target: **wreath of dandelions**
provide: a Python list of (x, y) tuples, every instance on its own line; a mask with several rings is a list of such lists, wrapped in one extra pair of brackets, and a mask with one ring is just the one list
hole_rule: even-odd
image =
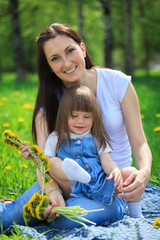
[[(52, 182), (52, 180), (47, 173), (48, 171), (49, 173), (50, 167), (49, 160), (39, 148), (37, 145), (32, 145), (27, 151), (29, 152), (35, 165), (39, 170), (41, 175), (42, 175), (42, 185), (41, 190), (42, 194), (36, 193), (32, 196), (30, 200), (24, 205), (23, 210), (24, 216), (26, 220), (26, 221), (30, 221), (32, 216), (40, 220), (44, 220), (45, 219), (50, 222), (50, 221), (54, 220), (49, 217), (49, 215), (46, 219), (43, 215), (43, 213), (47, 208), (50, 204), (50, 201), (47, 195), (44, 195), (44, 186)], [(105, 209), (87, 210), (79, 207), (81, 206), (74, 206), (72, 207), (52, 207), (53, 210), (58, 214), (63, 215), (63, 216), (84, 226), (86, 226), (87, 225), (83, 222), (87, 222), (95, 225), (95, 223), (89, 220), (84, 218), (85, 215), (90, 212), (92, 212), (101, 211)], [(15, 150), (19, 151), (19, 147), (23, 145), (24, 145), (17, 135), (10, 130), (6, 130), (3, 134), (3, 140), (4, 144), (8, 145)], [(58, 188), (54, 188), (53, 190), (57, 189), (60, 191), (62, 191)]]

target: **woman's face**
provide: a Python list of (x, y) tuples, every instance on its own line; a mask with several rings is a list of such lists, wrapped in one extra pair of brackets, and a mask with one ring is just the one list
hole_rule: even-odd
[(68, 37), (64, 35), (58, 35), (58, 36), (47, 41), (44, 45), (44, 52), (46, 56), (48, 63), (50, 66), (52, 70), (63, 82), (66, 87), (69, 87), (74, 84), (80, 83), (83, 77), (85, 70), (85, 59), (86, 55), (84, 42), (79, 45), (71, 38)]

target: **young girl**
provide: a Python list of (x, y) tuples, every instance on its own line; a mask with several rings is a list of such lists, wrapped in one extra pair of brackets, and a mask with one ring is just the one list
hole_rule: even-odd
[[(104, 204), (111, 204), (113, 197), (117, 190), (121, 190), (123, 184), (121, 172), (117, 165), (112, 159), (110, 155), (111, 149), (108, 136), (103, 126), (101, 112), (99, 105), (96, 98), (88, 87), (76, 85), (67, 90), (62, 97), (59, 107), (56, 124), (56, 131), (50, 134), (47, 140), (45, 148), (45, 154), (49, 157), (51, 168), (50, 174), (59, 184), (63, 189), (63, 183), (61, 180), (65, 181), (69, 180), (74, 181), (71, 186), (71, 194), (68, 190), (68, 195), (76, 197), (82, 196), (102, 202)], [(133, 168), (128, 168), (121, 171), (125, 180), (131, 172), (137, 170)], [(140, 217), (141, 215), (140, 207), (137, 213), (130, 211), (130, 217)]]

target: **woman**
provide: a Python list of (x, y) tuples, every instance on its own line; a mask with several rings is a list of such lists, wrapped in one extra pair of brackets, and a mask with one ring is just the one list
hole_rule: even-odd
[[(122, 218), (124, 211), (124, 199), (129, 202), (131, 200), (135, 202), (142, 195), (144, 191), (150, 176), (152, 156), (145, 137), (141, 121), (138, 99), (134, 89), (130, 81), (130, 77), (120, 72), (109, 69), (94, 67), (88, 55), (85, 45), (75, 31), (66, 25), (56, 23), (45, 29), (37, 39), (38, 53), (38, 59), (39, 87), (33, 119), (33, 133), (41, 150), (44, 150), (46, 140), (48, 136), (55, 128), (55, 123), (59, 102), (65, 89), (78, 84), (87, 86), (96, 96), (102, 111), (104, 125), (110, 137), (113, 150), (111, 156), (120, 168), (131, 166), (132, 161), (131, 156), (131, 148), (138, 168), (136, 172), (131, 174), (124, 183), (124, 187), (122, 189), (122, 193), (115, 197), (111, 205), (102, 212), (89, 214), (86, 217), (99, 224), (120, 218)], [(66, 182), (60, 181), (54, 177), (55, 183), (46, 186), (45, 191), (48, 192), (57, 184), (63, 190), (63, 197), (58, 190), (50, 192), (49, 197), (53, 206), (78, 205), (87, 209), (102, 208), (97, 202), (86, 198), (82, 199), (76, 198), (72, 198), (67, 194), (70, 184)], [(59, 229), (61, 224), (65, 228), (77, 227), (76, 224), (69, 223), (60, 216), (57, 220), (57, 226)], [(24, 158), (31, 159), (26, 150), (28, 146), (22, 147), (21, 150)], [(45, 211), (44, 216), (49, 216), (54, 217), (54, 213), (50, 207)], [(26, 195), (22, 196), (23, 204), (26, 202)], [(32, 192), (37, 191), (37, 184), (36, 187), (32, 186)], [(27, 196), (31, 196), (31, 191), (29, 188)], [(38, 172), (38, 181), (41, 182), (40, 176)], [(21, 220), (19, 216), (18, 224)]]

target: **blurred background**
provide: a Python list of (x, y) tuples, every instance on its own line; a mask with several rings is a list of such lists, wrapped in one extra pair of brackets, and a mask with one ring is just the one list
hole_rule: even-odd
[(69, 0), (0, 0), (0, 76), (6, 72), (16, 72), (18, 81), (25, 81), (27, 73), (35, 73), (36, 69), (36, 38), (43, 29), (53, 23), (58, 22), (67, 24), (79, 33), (86, 45), (89, 53), (94, 64), (121, 70), (128, 74), (135, 75), (137, 70), (141, 69), (145, 70), (145, 75), (149, 74), (149, 69), (160, 70), (160, 29), (159, 25), (160, 19), (160, 0), (146, 0)]

